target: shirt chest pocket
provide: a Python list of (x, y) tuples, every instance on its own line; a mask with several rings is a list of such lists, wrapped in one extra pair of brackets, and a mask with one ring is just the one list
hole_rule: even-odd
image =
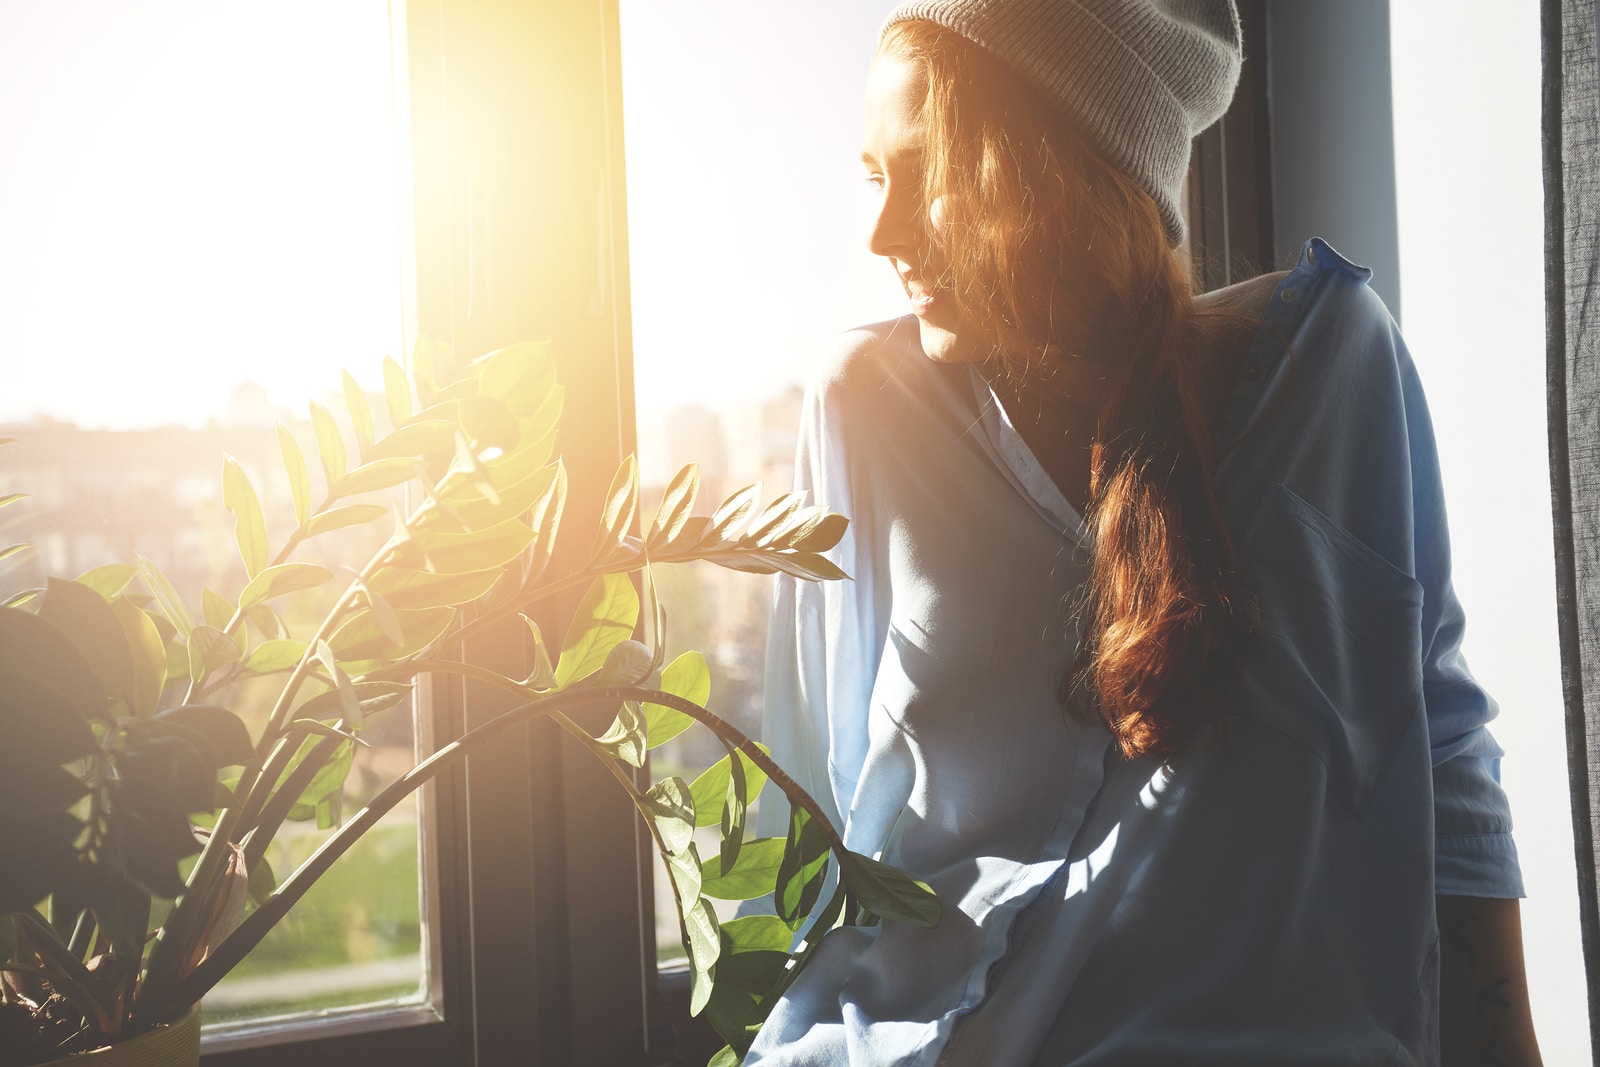
[(1326, 766), (1329, 794), (1360, 817), (1392, 761), (1397, 746), (1422, 707), (1420, 624), (1423, 591), (1418, 583), (1326, 515), (1279, 483), (1268, 491), (1240, 548), (1241, 571), (1259, 607), (1259, 621), (1245, 669), (1242, 712), (1309, 748)]

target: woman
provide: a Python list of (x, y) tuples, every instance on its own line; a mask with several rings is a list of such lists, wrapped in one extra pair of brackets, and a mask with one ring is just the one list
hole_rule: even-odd
[(1224, 112), (1239, 74), (1240, 28), (1232, 3), (1162, 0), (910, 0), (889, 16), (868, 81), (865, 165), (883, 200), (869, 242), (900, 274), (915, 315), (849, 333), (809, 393), (798, 464), (800, 484), (853, 522), (838, 559), (853, 583), (780, 583), (769, 666), (766, 741), (844, 829), (847, 844), (927, 879), (944, 901), (944, 920), (930, 931), (891, 922), (832, 931), (768, 1019), (747, 1064), (1414, 1064), (1445, 1061), (1536, 1063), (1516, 925), (1520, 880), (1488, 721), (1496, 711), (1458, 656), (1463, 620), (1453, 593), (1437, 463), (1422, 393), (1395, 326), (1359, 269), (1312, 239), (1294, 268), (1197, 301), (1191, 294), (1179, 198), (1191, 138)]

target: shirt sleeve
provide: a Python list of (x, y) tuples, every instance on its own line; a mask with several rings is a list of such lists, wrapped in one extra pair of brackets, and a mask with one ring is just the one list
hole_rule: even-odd
[[(868, 510), (869, 494), (859, 493), (845, 438), (849, 396), (838, 374), (825, 375), (808, 389), (803, 409), (795, 478), (796, 489), (808, 492), (811, 501), (844, 515), (851, 521), (841, 542), (827, 554), (850, 578), (816, 583), (782, 575), (776, 577), (767, 651), (761, 738), (777, 761), (817, 802), (838, 831), (843, 834), (868, 744), (868, 710), (881, 650), (872, 544), (876, 541), (876, 519)], [(786, 834), (790, 807), (780, 789), (769, 783), (757, 814), (757, 830), (763, 837)]]
[(1424, 591), (1422, 627), (1423, 685), (1433, 767), (1435, 819), (1435, 877), (1437, 894), (1516, 899), (1524, 895), (1507, 798), (1499, 780), (1502, 751), (1486, 725), (1498, 714), (1498, 705), (1475, 681), (1461, 652), (1466, 617), (1451, 585), (1450, 547), (1437, 449), (1424, 395), (1414, 365), (1396, 336), (1411, 465), (1416, 576)]

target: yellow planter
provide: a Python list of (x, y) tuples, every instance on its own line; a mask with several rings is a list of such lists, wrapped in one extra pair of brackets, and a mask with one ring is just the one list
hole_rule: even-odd
[(130, 1040), (80, 1054), (47, 1062), (40, 1067), (198, 1067), (200, 1056), (200, 1012), (197, 1004), (175, 1022), (140, 1035)]

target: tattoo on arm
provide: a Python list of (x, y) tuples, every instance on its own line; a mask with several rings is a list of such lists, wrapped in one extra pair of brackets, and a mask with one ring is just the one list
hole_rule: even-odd
[(1441, 898), (1438, 913), (1441, 942), (1441, 1034), (1444, 1067), (1513, 1067), (1540, 1062), (1527, 1013), (1526, 988), (1521, 966), (1520, 934), (1517, 930), (1515, 959), (1507, 957), (1505, 914), (1488, 915), (1469, 898)]

